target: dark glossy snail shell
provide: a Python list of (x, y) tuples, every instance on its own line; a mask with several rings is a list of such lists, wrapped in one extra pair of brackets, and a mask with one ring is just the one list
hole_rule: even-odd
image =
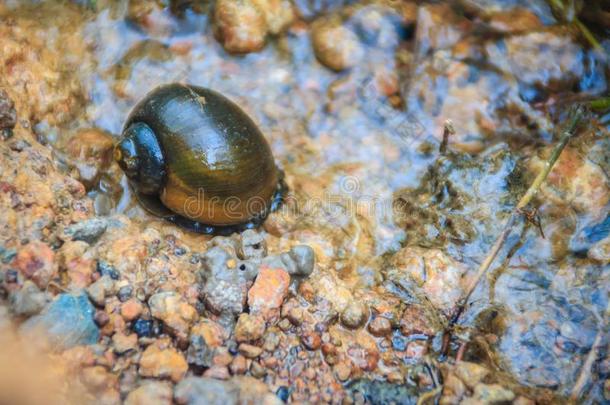
[(156, 88), (135, 106), (126, 121), (121, 139), (115, 148), (115, 159), (128, 177), (130, 184), (144, 207), (150, 212), (196, 232), (222, 234), (260, 225), (268, 213), (279, 206), (285, 186), (282, 173), (277, 167), (267, 141), (255, 124), (241, 108), (219, 93), (206, 88), (180, 84), (171, 84)]

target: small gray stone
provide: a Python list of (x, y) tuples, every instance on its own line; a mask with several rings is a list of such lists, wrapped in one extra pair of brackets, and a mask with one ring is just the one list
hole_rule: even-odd
[(235, 257), (237, 256), (237, 252), (239, 248), (240, 242), (236, 239), (240, 239), (238, 235), (234, 235), (229, 237), (223, 236), (216, 236), (211, 239), (207, 244), (208, 250), (214, 247), (219, 247), (223, 249), (228, 252), (231, 256)]
[(262, 261), (262, 263), (270, 267), (277, 268), (281, 268), (293, 276), (300, 276), (305, 277), (311, 274), (313, 270), (315, 262), (315, 254), (312, 248), (306, 245), (297, 245), (288, 252), (285, 252), (278, 255), (267, 256)]
[(284, 270), (290, 274), (297, 274), (298, 270), (297, 264), (290, 254), (285, 252), (278, 255), (267, 256), (263, 259), (262, 263), (272, 268), (279, 268)]
[(249, 230), (244, 231), (241, 235), (241, 243), (240, 247), (238, 251), (238, 256), (242, 259), (261, 259), (267, 255), (267, 248), (265, 239), (264, 235), (254, 230)]
[(213, 246), (204, 254), (202, 260), (201, 260), (204, 271), (205, 269), (209, 274), (206, 276), (213, 277), (222, 275), (222, 273), (226, 272), (227, 266), (227, 262), (234, 257), (228, 251), (223, 248), (219, 246)]
[(241, 286), (227, 281), (212, 279), (205, 284), (202, 293), (205, 303), (209, 310), (218, 315), (223, 313), (240, 314), (244, 309), (244, 303), (246, 299), (247, 290), (245, 285)]
[(183, 405), (232, 405), (238, 403), (239, 395), (239, 390), (233, 383), (204, 377), (188, 377), (183, 380), (175, 387), (174, 398), (177, 403)]
[(120, 276), (120, 274), (118, 270), (113, 266), (106, 262), (100, 259), (97, 263), (97, 271), (103, 276), (107, 275), (114, 280), (119, 280)]
[(38, 314), (44, 307), (47, 301), (46, 294), (40, 291), (38, 287), (32, 282), (28, 280), (24, 284), (22, 288), (18, 291), (11, 293), (10, 298), (11, 309), (14, 314), (18, 316), (30, 316)]
[(67, 227), (64, 230), (64, 235), (73, 240), (78, 241), (83, 241), (91, 245), (97, 241), (106, 230), (108, 226), (108, 222), (106, 219), (98, 218), (92, 218)]
[(133, 288), (132, 286), (128, 284), (129, 285), (124, 285), (120, 287), (117, 293), (117, 296), (121, 302), (124, 302), (131, 298), (133, 293)]
[(94, 316), (95, 310), (93, 306), (89, 301), (86, 295), (82, 294), (77, 295), (67, 294), (61, 294), (39, 315), (32, 317), (22, 324), (20, 331), (24, 334), (34, 333), (37, 334), (42, 333), (47, 337), (50, 344), (59, 350), (66, 349), (78, 345), (84, 345), (96, 343), (99, 337), (99, 330), (94, 321)]
[(298, 245), (290, 249), (289, 254), (296, 264), (296, 272), (290, 275), (309, 276), (313, 272), (315, 261), (315, 254), (313, 250), (310, 246), (306, 245)]
[(111, 277), (107, 275), (105, 275), (100, 278), (94, 283), (89, 286), (86, 291), (89, 297), (96, 305), (101, 307), (105, 304), (105, 300), (106, 296), (113, 294), (114, 290), (114, 283)]
[(186, 359), (189, 365), (194, 365), (200, 367), (204, 367), (208, 368), (212, 366), (214, 354), (214, 350), (208, 346), (202, 336), (198, 335), (192, 335), (190, 338), (190, 343), (186, 355)]

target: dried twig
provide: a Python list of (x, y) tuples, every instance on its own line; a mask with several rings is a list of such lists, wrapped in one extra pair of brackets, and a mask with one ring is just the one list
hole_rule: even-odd
[(558, 143), (553, 150), (543, 169), (539, 174), (513, 210), (508, 220), (499, 236), (485, 259), (480, 266), (471, 285), (457, 303), (456, 310), (449, 324), (449, 330), (456, 324), (465, 308), (471, 295), (493, 262), (505, 242), (521, 212), (531, 201), (537, 193), (558, 159), (561, 153), (575, 132), (577, 127), (584, 115), (584, 109), (580, 106), (572, 109), (567, 127), (563, 133)]
[(452, 120), (446, 120), (444, 124), (443, 131), (443, 138), (441, 143), (439, 149), (440, 154), (443, 155), (447, 152), (446, 151), (448, 144), (449, 136), (455, 134), (455, 131)]

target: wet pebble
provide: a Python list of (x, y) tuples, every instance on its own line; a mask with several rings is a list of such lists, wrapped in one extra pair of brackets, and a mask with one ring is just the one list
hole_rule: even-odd
[(238, 349), (239, 353), (246, 357), (246, 358), (250, 358), (250, 359), (258, 357), (263, 351), (263, 349), (259, 347), (249, 344), (243, 343), (239, 345)]
[(410, 305), (405, 308), (400, 321), (401, 331), (403, 335), (408, 336), (419, 334), (423, 334), (429, 336), (434, 336), (436, 332), (432, 322), (426, 317), (424, 309), (422, 307), (415, 305)]
[(355, 300), (349, 303), (341, 314), (340, 318), (343, 325), (349, 328), (354, 329), (361, 327), (364, 323), (368, 315), (368, 309), (365, 304)]
[(132, 321), (138, 318), (142, 314), (143, 310), (143, 306), (138, 299), (133, 298), (129, 299), (121, 304), (120, 312), (122, 317), (128, 322)]
[(108, 313), (103, 310), (99, 310), (95, 312), (94, 319), (95, 323), (100, 327), (103, 327), (109, 323), (110, 319)]
[(266, 320), (275, 315), (279, 315), (279, 310), (287, 294), (290, 281), (290, 277), (288, 273), (282, 269), (278, 269), (262, 266), (256, 279), (253, 285), (248, 292), (248, 303), (251, 313), (256, 314), (261, 314)]
[(278, 255), (268, 256), (262, 261), (263, 265), (274, 268), (279, 268), (284, 270), (293, 276), (302, 277), (307, 277), (313, 272), (315, 261), (315, 254), (312, 248), (307, 245), (297, 245), (288, 252), (285, 252)]
[(172, 348), (161, 349), (157, 344), (152, 344), (143, 352), (139, 362), (139, 371), (140, 375), (146, 377), (165, 378), (169, 378), (174, 382), (180, 381), (186, 373), (188, 365), (182, 353)]
[(243, 53), (256, 52), (260, 50), (264, 47), (268, 28), (264, 14), (256, 5), (253, 0), (220, 0), (215, 3), (214, 18), (214, 34), (217, 40), (222, 44), (226, 51), (233, 53)]
[(132, 328), (135, 333), (140, 337), (153, 337), (157, 335), (154, 324), (153, 320), (146, 320), (140, 318), (135, 321)]
[(206, 307), (215, 314), (219, 315), (225, 313), (236, 315), (242, 313), (244, 309), (244, 302), (247, 292), (246, 282), (237, 283), (213, 278), (207, 281), (203, 288), (202, 294)]
[(12, 313), (18, 316), (23, 316), (27, 317), (38, 314), (45, 307), (47, 300), (46, 294), (39, 289), (32, 281), (26, 281), (20, 290), (17, 290), (11, 293), (9, 299)]
[(34, 241), (27, 244), (20, 249), (14, 259), (13, 264), (26, 279), (31, 279), (40, 289), (45, 289), (52, 278), (57, 274), (58, 268), (55, 258), (55, 254), (51, 248), (44, 242)]
[(118, 270), (113, 266), (104, 261), (100, 260), (97, 263), (96, 269), (98, 273), (99, 273), (103, 276), (108, 275), (111, 279), (115, 280), (119, 280), (120, 276), (120, 274)]
[(191, 335), (189, 342), (189, 346), (186, 353), (186, 359), (189, 365), (193, 365), (199, 367), (208, 367), (212, 366), (214, 354), (213, 348), (210, 348), (205, 340), (202, 336), (198, 335)]
[(264, 378), (267, 373), (265, 369), (259, 362), (255, 361), (253, 361), (250, 367), (250, 372), (253, 377), (260, 378)]
[(247, 314), (245, 313), (239, 316), (237, 323), (235, 327), (235, 337), (238, 343), (252, 341), (260, 339), (263, 335), (265, 331), (265, 320), (260, 316)]
[(456, 376), (462, 380), (468, 387), (468, 388), (472, 389), (489, 374), (489, 370), (483, 366), (475, 363), (469, 362), (461, 361), (456, 363), (455, 372)]
[(293, 259), (296, 265), (296, 271), (290, 275), (295, 275), (305, 277), (309, 276), (313, 271), (315, 263), (315, 255), (314, 251), (310, 246), (306, 245), (297, 245), (292, 248), (289, 252), (290, 257)]
[(105, 302), (105, 298), (114, 294), (114, 281), (110, 277), (106, 275), (101, 277), (95, 282), (89, 286), (86, 290), (89, 297), (96, 305), (100, 307), (104, 306)]
[(65, 238), (77, 241), (83, 241), (92, 246), (106, 231), (109, 225), (108, 220), (101, 218), (92, 218), (69, 226), (64, 229), (63, 233)]
[(305, 347), (309, 350), (316, 350), (320, 347), (321, 343), (321, 337), (317, 333), (309, 331), (307, 331), (303, 333), (301, 337), (301, 341)]
[[(303, 322), (304, 316), (304, 312), (303, 308), (297, 307), (292, 307), (294, 308), (290, 308), (287, 312), (286, 317), (289, 320), (292, 325), (296, 326), (300, 326)], [(286, 308), (286, 304), (285, 306), (282, 308)]]
[(321, 345), (321, 349), (326, 361), (329, 365), (333, 365), (337, 363), (338, 355), (337, 357), (338, 353), (336, 346), (330, 343), (324, 343)]
[(290, 396), (290, 392), (289, 387), (284, 386), (280, 386), (276, 391), (276, 394), (279, 399), (285, 403), (288, 402)]
[(280, 337), (278, 333), (272, 332), (268, 332), (265, 336), (264, 338), (263, 347), (265, 351), (271, 352), (275, 351), (280, 342)]
[(128, 335), (121, 333), (115, 333), (112, 337), (112, 342), (114, 351), (118, 354), (123, 354), (129, 351), (136, 350), (138, 346), (138, 338), (137, 334), (133, 333)]
[(392, 328), (391, 323), (387, 318), (378, 316), (369, 323), (368, 328), (369, 332), (373, 335), (379, 337), (385, 336), (391, 333)]
[(152, 316), (162, 321), (170, 330), (174, 334), (180, 338), (187, 339), (189, 328), (194, 323), (198, 316), (197, 312), (194, 307), (189, 304), (180, 294), (171, 291), (169, 292), (162, 292), (152, 295), (148, 301)]
[(236, 355), (233, 359), (229, 367), (230, 370), (233, 375), (240, 375), (244, 374), (247, 370), (247, 360), (245, 356), (241, 355)]
[(133, 292), (133, 288), (131, 285), (127, 284), (122, 286), (118, 289), (117, 296), (119, 300), (119, 301), (124, 302), (128, 301), (132, 296)]
[(253, 1), (263, 13), (268, 28), (268, 32), (273, 35), (276, 35), (287, 29), (290, 24), (295, 20), (295, 12), (291, 0), (253, 0)]
[(204, 372), (203, 377), (212, 378), (220, 380), (226, 380), (230, 378), (229, 370), (226, 366), (222, 366), (214, 365), (208, 369)]
[(338, 17), (321, 17), (312, 24), (311, 33), (311, 38), (312, 44), (316, 58), (325, 66), (335, 71), (341, 71), (355, 66), (362, 60), (364, 53), (362, 47), (356, 34), (344, 25)]

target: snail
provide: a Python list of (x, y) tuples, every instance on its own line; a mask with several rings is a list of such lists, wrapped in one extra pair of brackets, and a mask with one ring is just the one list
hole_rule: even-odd
[(192, 231), (207, 234), (226, 234), (260, 226), (270, 212), (277, 209), (281, 203), (286, 188), (283, 178), (283, 173), (276, 165), (269, 145), (256, 125), (242, 109), (223, 95), (210, 89), (191, 85), (171, 84), (157, 87), (143, 98), (132, 110), (124, 126), (121, 140), (115, 145), (114, 158), (129, 180), (130, 185), (142, 206), (151, 213)]

